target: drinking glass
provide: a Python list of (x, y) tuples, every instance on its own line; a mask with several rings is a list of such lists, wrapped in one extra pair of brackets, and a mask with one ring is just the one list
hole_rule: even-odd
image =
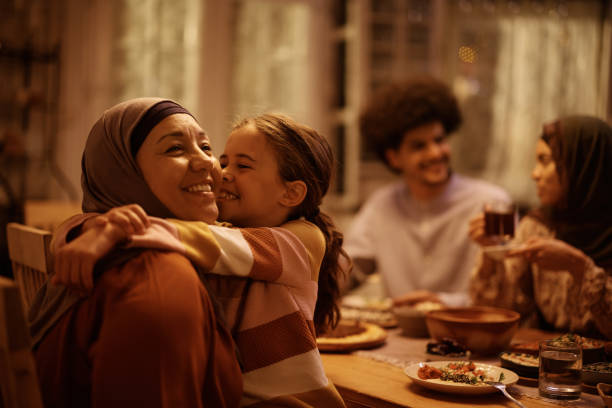
[(514, 204), (502, 201), (490, 201), (485, 203), (483, 207), (485, 220), (485, 235), (490, 238), (491, 242), (495, 245), (502, 245), (507, 243), (513, 239), (515, 231), (515, 227), (517, 222), (517, 214), (516, 207)]
[(553, 399), (563, 399), (567, 400), (579, 398), (581, 393), (582, 350), (580, 344), (572, 342), (553, 340), (540, 341), (539, 352), (539, 395)]

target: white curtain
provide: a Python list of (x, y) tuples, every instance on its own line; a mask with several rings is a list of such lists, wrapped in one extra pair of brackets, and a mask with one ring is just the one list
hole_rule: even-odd
[(485, 178), (496, 181), (507, 189), (516, 200), (526, 203), (534, 203), (534, 187), (529, 178), (534, 161), (534, 147), (543, 124), (565, 114), (587, 114), (596, 115), (604, 113), (605, 98), (600, 94), (607, 93), (607, 82), (599, 71), (609, 72), (609, 44), (602, 41), (604, 29), (601, 23), (600, 2), (583, 2), (576, 11), (572, 9), (564, 19), (557, 15), (509, 15), (498, 19), (499, 36), (497, 62), (494, 74), (494, 85), (491, 103), (492, 107), (491, 140), (484, 173)]
[(118, 16), (121, 20), (117, 34), (115, 76), (116, 84), (115, 95), (118, 100), (141, 96), (159, 96), (175, 99), (190, 109), (195, 110), (197, 101), (199, 52), (199, 28), (202, 0), (123, 0), (123, 9)]
[(293, 116), (299, 120), (303, 120), (308, 110), (308, 66), (309, 24), (310, 12), (308, 2), (264, 0), (247, 0), (239, 3), (237, 17), (233, 70), (232, 114), (236, 117), (252, 115), (266, 111), (281, 111)]

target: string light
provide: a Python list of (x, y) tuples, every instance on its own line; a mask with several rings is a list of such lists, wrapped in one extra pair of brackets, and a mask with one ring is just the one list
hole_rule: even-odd
[(469, 46), (460, 46), (458, 50), (458, 56), (461, 61), (468, 63), (474, 63), (476, 61), (477, 53), (476, 51), (473, 47)]

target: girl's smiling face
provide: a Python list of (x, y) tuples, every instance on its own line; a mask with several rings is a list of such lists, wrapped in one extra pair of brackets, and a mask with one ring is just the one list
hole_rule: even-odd
[(541, 204), (545, 206), (554, 206), (560, 203), (563, 196), (563, 188), (558, 174), (556, 165), (553, 159), (551, 149), (547, 143), (540, 139), (536, 146), (536, 164), (532, 172), (532, 178), (536, 183), (537, 191)]
[(219, 214), (215, 200), (214, 191), (220, 180), (220, 168), (217, 160), (213, 155), (209, 139), (194, 118), (187, 114), (175, 114), (165, 118), (152, 129), (138, 151), (136, 159), (145, 180), (151, 190), (164, 205), (179, 219), (213, 223)]
[(279, 173), (276, 155), (263, 134), (252, 124), (248, 124), (231, 132), (226, 144), (224, 152), (220, 157), (220, 162), (222, 170), (222, 183), (218, 197), (218, 203), (220, 211), (220, 219), (241, 227), (278, 226), (286, 220), (289, 214), (289, 209), (281, 202), (286, 192), (286, 186)]

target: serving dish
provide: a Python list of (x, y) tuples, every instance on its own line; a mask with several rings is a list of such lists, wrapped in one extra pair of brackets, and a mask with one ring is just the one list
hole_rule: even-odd
[(427, 327), (425, 317), (426, 312), (433, 310), (438, 310), (442, 308), (442, 303), (426, 301), (417, 303), (414, 305), (405, 305), (393, 307), (393, 312), (403, 335), (409, 337), (429, 337), (429, 333)]
[(505, 368), (509, 369), (516, 373), (521, 377), (528, 378), (538, 378), (539, 368), (539, 357), (532, 355), (534, 354), (510, 352), (503, 352), (499, 354), (500, 361), (500, 365)]
[(521, 245), (512, 243), (506, 243), (508, 244), (486, 246), (482, 247), (483, 253), (489, 257), (495, 260), (500, 261), (504, 260), (507, 253), (511, 250), (518, 249), (522, 247)]
[(343, 319), (350, 320), (357, 320), (376, 324), (384, 328), (393, 328), (398, 326), (398, 321), (392, 309), (392, 302), (390, 298), (379, 299), (377, 298), (370, 298), (354, 295), (350, 295), (344, 297), (340, 306), (341, 315)]
[(449, 308), (431, 311), (426, 313), (426, 323), (431, 337), (440, 340), (447, 338), (453, 339), (466, 346), (473, 354), (492, 355), (497, 354), (506, 349), (517, 329), (520, 316), (517, 312), (505, 309), (480, 306), (475, 307)]
[[(497, 388), (486, 384), (480, 384), (476, 385), (446, 381), (438, 379), (421, 379), (418, 374), (418, 369), (427, 365), (441, 370), (452, 363), (465, 363), (465, 361), (434, 361), (432, 362), (423, 362), (412, 364), (404, 370), (405, 374), (414, 382), (423, 387), (436, 391), (455, 394), (467, 394), (472, 395), (493, 393), (497, 392)], [(498, 379), (503, 372), (503, 377), (501, 382), (508, 386), (514, 384), (518, 381), (518, 375), (510, 370), (504, 368), (478, 363), (474, 363), (476, 367), (484, 371), (494, 379)]]
[(378, 325), (371, 323), (357, 321), (341, 320), (336, 328), (329, 333), (324, 334), (316, 338), (318, 350), (324, 352), (347, 352), (355, 350), (373, 348), (381, 345), (386, 342), (387, 332)]
[[(583, 359), (583, 364), (587, 364), (604, 361), (606, 361), (605, 342), (601, 340), (584, 337), (571, 333), (551, 339), (562, 342), (570, 341), (579, 343), (582, 347)], [(512, 344), (508, 349), (508, 351), (519, 353), (531, 354), (537, 356), (539, 353), (539, 342), (531, 342), (525, 343)]]
[(605, 383), (612, 384), (612, 362), (599, 362), (595, 363), (584, 365), (581, 372), (581, 376), (583, 383), (595, 386), (599, 383)]

